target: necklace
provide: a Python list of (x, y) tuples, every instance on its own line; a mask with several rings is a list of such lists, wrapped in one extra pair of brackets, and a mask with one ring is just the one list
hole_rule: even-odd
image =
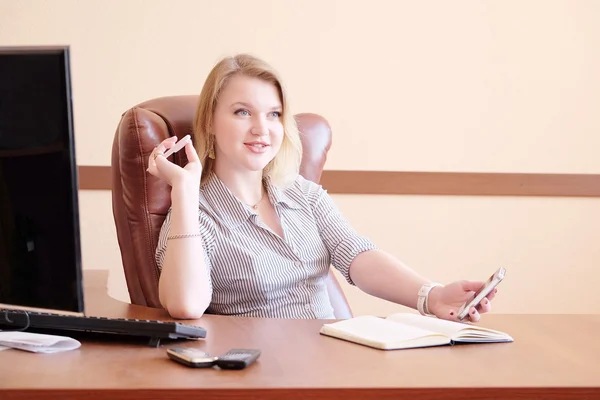
[(257, 210), (258, 207), (264, 198), (264, 189), (262, 192), (262, 195), (260, 199), (257, 203), (253, 205), (249, 205), (252, 209)]

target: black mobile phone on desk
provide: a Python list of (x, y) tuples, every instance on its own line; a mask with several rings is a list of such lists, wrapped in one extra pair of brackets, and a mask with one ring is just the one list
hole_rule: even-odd
[(193, 348), (188, 348), (179, 347), (175, 348), (171, 348), (167, 349), (167, 353), (168, 357), (174, 361), (193, 368), (207, 368), (211, 367), (215, 365), (216, 357), (212, 356), (209, 354), (201, 350)]
[(215, 363), (219, 368), (224, 369), (231, 369), (238, 370), (243, 369), (255, 362), (259, 357), (262, 351), (255, 349), (231, 349), (222, 355), (217, 357)]

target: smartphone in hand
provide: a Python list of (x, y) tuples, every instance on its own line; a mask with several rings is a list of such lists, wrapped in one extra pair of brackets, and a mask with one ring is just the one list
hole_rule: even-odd
[(176, 142), (174, 146), (169, 149), (164, 153), (164, 157), (167, 158), (173, 154), (179, 151), (185, 147), (185, 145), (191, 141), (191, 137), (190, 135), (186, 135), (177, 142)]
[(464, 303), (461, 307), (459, 311), (457, 316), (459, 320), (463, 320), (468, 314), (471, 307), (477, 306), (505, 277), (506, 269), (502, 267), (497, 270), (479, 290), (475, 292), (472, 298)]

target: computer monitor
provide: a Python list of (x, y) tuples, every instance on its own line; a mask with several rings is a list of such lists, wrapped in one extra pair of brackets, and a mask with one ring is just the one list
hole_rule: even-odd
[(69, 47), (0, 47), (0, 308), (38, 309), (70, 312), (80, 314), (84, 311), (78, 203), (78, 177), (75, 153), (70, 72)]

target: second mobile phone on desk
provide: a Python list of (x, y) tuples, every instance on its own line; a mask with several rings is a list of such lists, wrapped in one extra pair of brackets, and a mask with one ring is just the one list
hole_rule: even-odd
[(217, 358), (214, 363), (217, 366), (222, 369), (229, 369), (238, 370), (243, 369), (255, 362), (259, 357), (262, 351), (255, 349), (231, 349), (226, 353), (218, 357)]

